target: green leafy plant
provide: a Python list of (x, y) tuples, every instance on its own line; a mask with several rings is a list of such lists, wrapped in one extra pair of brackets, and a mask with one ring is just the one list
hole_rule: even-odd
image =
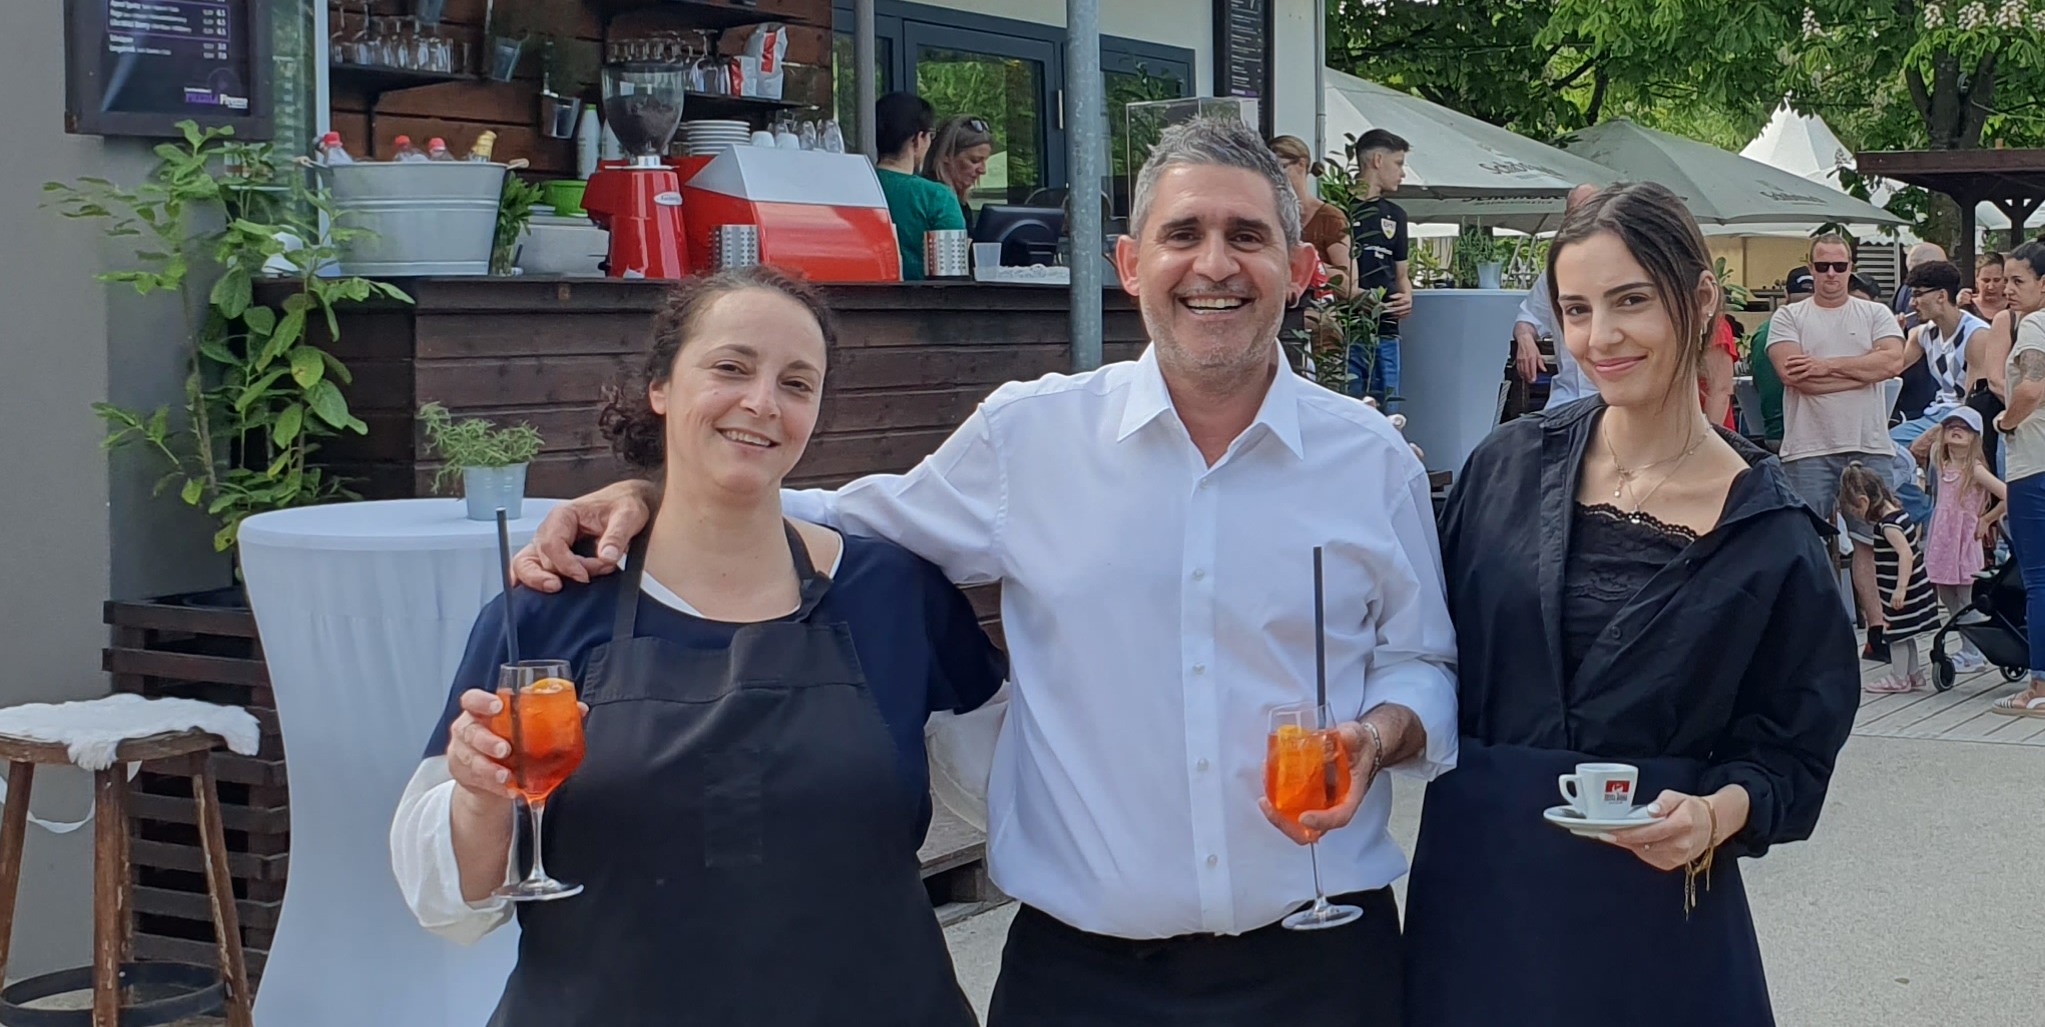
[(1432, 288), (1451, 287), (1453, 282), (1448, 270), (1434, 247), (1416, 240), (1410, 249), (1409, 275), (1416, 288)]
[[(140, 294), (175, 293), (180, 302), (185, 342), (191, 347), (180, 424), (173, 424), (169, 406), (142, 412), (99, 402), (93, 409), (109, 423), (108, 449), (140, 444), (168, 467), (156, 491), (177, 487), (182, 500), (219, 520), (215, 550), (231, 549), (241, 520), (255, 513), (354, 497), (347, 487), (312, 461), (321, 439), (343, 432), (366, 433), (340, 389), (352, 380), (344, 364), (312, 340), (307, 326), (323, 318), (329, 339), (341, 337), (336, 306), (378, 294), (409, 303), (399, 288), (356, 277), (327, 277), (343, 243), (367, 233), (321, 224), (339, 222), (329, 198), (271, 146), (235, 141), (231, 128), (200, 129), (190, 121), (181, 123), (182, 140), (157, 146), (160, 162), (143, 183), (129, 190), (98, 177), (45, 185), (49, 205), (69, 219), (104, 221), (108, 237), (136, 240), (133, 266), (100, 274), (101, 281), (129, 284)], [(275, 307), (254, 301), (255, 282), (265, 277), (289, 284), (290, 290)], [(218, 278), (203, 293), (202, 274), (217, 270)]]
[(1743, 310), (1753, 300), (1753, 292), (1747, 286), (1731, 282), (1727, 258), (1722, 255), (1714, 259), (1713, 272), (1725, 295), (1727, 311)]
[(544, 439), (528, 422), (501, 428), (482, 418), (454, 419), (444, 405), (434, 402), (423, 405), (418, 414), (429, 448), (445, 461), (432, 483), (434, 491), (441, 492), (448, 481), (456, 477), (464, 467), (507, 467), (530, 462), (542, 447)]
[[(1344, 392), (1355, 378), (1349, 371), (1349, 352), (1352, 345), (1361, 347), (1363, 375), (1367, 378), (1375, 363), (1385, 289), (1369, 287), (1350, 297), (1337, 295), (1312, 303), (1308, 328), (1294, 330), (1291, 334), (1296, 346), (1305, 350), (1311, 358), (1313, 381), (1333, 391)], [(1312, 327), (1318, 321), (1321, 331)]]
[(1499, 248), (1489, 229), (1473, 225), (1465, 225), (1455, 240), (1450, 262), (1450, 270), (1458, 286), (1464, 288), (1477, 288), (1477, 269), (1480, 265), (1500, 262)]
[(534, 207), (544, 199), (544, 192), (537, 186), (527, 183), (515, 174), (508, 174), (501, 195), (494, 236), (490, 270), (493, 275), (505, 276), (512, 273), (518, 243), (531, 221)]

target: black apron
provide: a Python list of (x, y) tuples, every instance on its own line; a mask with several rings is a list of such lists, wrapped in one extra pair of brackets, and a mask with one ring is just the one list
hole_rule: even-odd
[(920, 878), (914, 833), (919, 808), (905, 800), (892, 739), (867, 688), (848, 626), (812, 616), (832, 581), (814, 568), (792, 525), (787, 537), (801, 584), (801, 606), (790, 618), (738, 627), (728, 649), (694, 649), (634, 633), (644, 559), (643, 541), (635, 545), (622, 578), (612, 641), (591, 653), (580, 694), (589, 707), (586, 760), (549, 801), (545, 844), (550, 873), (587, 889), (577, 897), (520, 906), (521, 951), (491, 1023), (495, 1027), (631, 1027), (641, 1025), (727, 1027), (972, 1027), (975, 1017), (956, 980), (940, 927)]
[[(1683, 909), (1684, 872), (1656, 870), (1624, 849), (1570, 834), (1543, 821), (1542, 810), (1562, 803), (1555, 780), (1581, 762), (1603, 761), (1595, 755), (1513, 745), (1494, 745), (1463, 736), (1456, 769), (1429, 783), (1409, 883), (1406, 918), (1408, 1024), (1412, 1027), (1763, 1027), (1774, 1023), (1760, 953), (1735, 858), (1717, 859), (1708, 893), (1700, 879), (1697, 906), (1686, 919)], [(1639, 795), (1649, 802), (1665, 788), (1693, 794), (1703, 763), (1688, 758), (1625, 759), (1640, 768)]]

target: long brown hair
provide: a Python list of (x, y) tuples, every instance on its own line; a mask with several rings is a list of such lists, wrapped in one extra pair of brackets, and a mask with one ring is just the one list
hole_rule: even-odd
[(1842, 472), (1837, 502), (1841, 511), (1857, 515), (1860, 519), (1872, 521), (1900, 508), (1900, 504), (1884, 477), (1858, 461), (1854, 461)]
[(659, 470), (665, 463), (665, 416), (652, 410), (648, 389), (669, 379), (680, 351), (690, 342), (701, 316), (716, 300), (728, 294), (755, 289), (781, 294), (803, 305), (817, 321), (827, 349), (836, 341), (835, 319), (816, 289), (801, 279), (770, 266), (760, 265), (723, 270), (683, 280), (670, 289), (655, 315), (650, 349), (638, 379), (626, 385), (605, 387), (599, 418), (599, 430), (622, 460), (639, 469)]
[(1678, 196), (1664, 186), (1651, 182), (1614, 185), (1601, 190), (1568, 211), (1550, 246), (1546, 267), (1551, 307), (1561, 309), (1559, 285), (1556, 275), (1557, 258), (1569, 246), (1609, 232), (1647, 272), (1663, 307), (1670, 312), (1678, 340), (1687, 340), (1678, 375), (1670, 387), (1696, 380), (1711, 342), (1713, 311), (1698, 299), (1701, 277), (1712, 269), (1708, 248), (1698, 227)]
[(1950, 418), (1931, 429), (1937, 433), (1929, 455), (1929, 463), (1932, 471), (1931, 480), (1934, 488), (1944, 488), (1940, 473), (1947, 467), (1958, 467), (1964, 471), (1959, 486), (1959, 496), (1963, 498), (1976, 491), (1984, 491), (1976, 479), (1974, 471), (1976, 466), (1987, 466), (1982, 436), (1968, 425), (1970, 440), (1958, 453), (1954, 452), (1944, 433), (1956, 418)]

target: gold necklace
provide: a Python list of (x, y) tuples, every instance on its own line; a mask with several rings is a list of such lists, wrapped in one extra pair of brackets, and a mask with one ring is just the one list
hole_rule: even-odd
[(1627, 469), (1621, 464), (1611, 443), (1608, 432), (1604, 440), (1607, 450), (1613, 461), (1619, 481), (1611, 497), (1616, 503), (1624, 492), (1630, 496), (1633, 491), (1633, 479), (1646, 470), (1674, 461), (1675, 465), (1647, 494), (1634, 500), (1632, 509), (1627, 515), (1629, 520), (1636, 525), (1642, 523), (1642, 510), (1647, 502), (1680, 470), (1690, 456), (1700, 448), (1708, 435), (1701, 435), (1680, 453), (1633, 469)]

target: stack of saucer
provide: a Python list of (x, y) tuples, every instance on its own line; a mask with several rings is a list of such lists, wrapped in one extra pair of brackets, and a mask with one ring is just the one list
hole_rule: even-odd
[(680, 128), (686, 156), (716, 156), (731, 147), (750, 145), (752, 131), (747, 122), (732, 120), (702, 120), (686, 122)]

